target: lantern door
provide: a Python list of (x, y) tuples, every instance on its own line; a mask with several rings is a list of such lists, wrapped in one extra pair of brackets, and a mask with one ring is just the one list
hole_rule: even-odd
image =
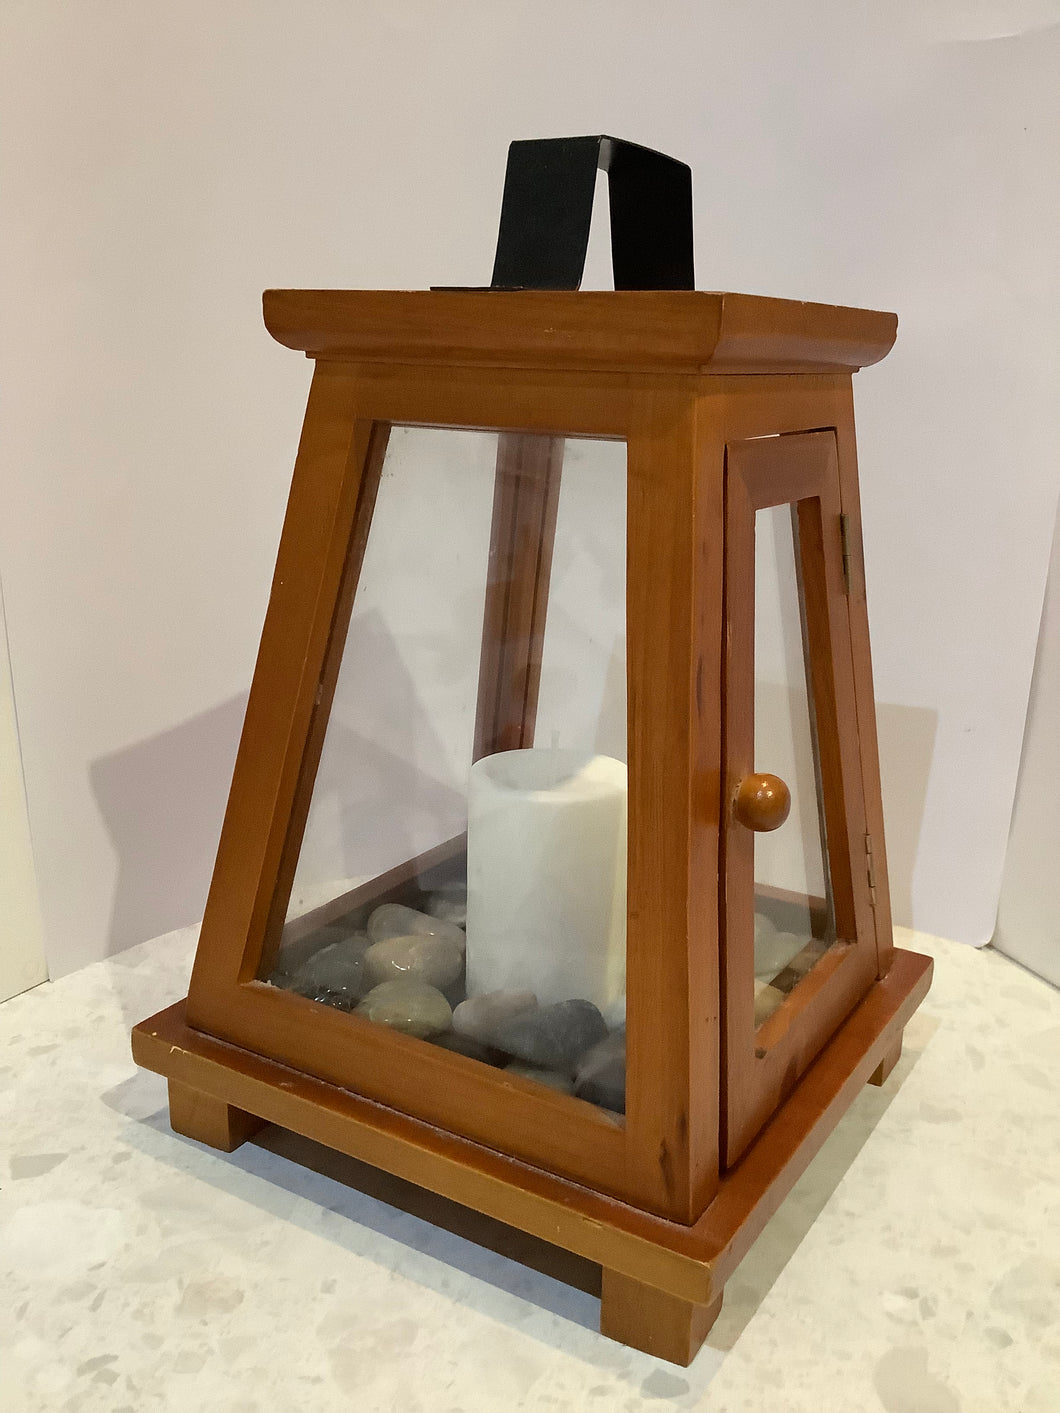
[[(824, 432), (766, 437), (728, 445), (726, 457), (726, 647), (724, 724), (727, 807), (723, 836), (723, 1097), (726, 1162), (735, 1163), (878, 974), (871, 867), (860, 759), (848, 605), (849, 548), (845, 541), (835, 436)], [(790, 794), (790, 812), (781, 823), (784, 793)]]

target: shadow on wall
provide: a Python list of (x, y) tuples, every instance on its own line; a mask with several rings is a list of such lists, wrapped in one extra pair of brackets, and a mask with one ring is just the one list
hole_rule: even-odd
[(107, 944), (108, 955), (197, 920), (202, 917), (247, 701), (243, 693), (168, 731), (93, 762), (88, 776), (118, 858), (118, 872)]
[(299, 856), (291, 903), (297, 914), (353, 886), (353, 881), (375, 876), (438, 845), (466, 828), (466, 775), (471, 756), (475, 717), (478, 635), (473, 659), (462, 664), (447, 638), (418, 629), (395, 632), (377, 610), (356, 611), (350, 623)]
[[(375, 613), (366, 613), (351, 623), (299, 862), (297, 887), (332, 898), (353, 879), (377, 874), (459, 833), (467, 825), (463, 775), (455, 779), (453, 759), (470, 759), (475, 699), (474, 690), (448, 690), (435, 643), (421, 644), (419, 679), (411, 673), (398, 643)], [(93, 762), (88, 775), (119, 862), (107, 943), (107, 955), (200, 920), (204, 910), (247, 702), (243, 693), (173, 729)], [(436, 685), (435, 700), (425, 699), (425, 683)]]
[(886, 834), (886, 843), (893, 921), (897, 926), (913, 927), (913, 881), (939, 714), (934, 709), (876, 702)]

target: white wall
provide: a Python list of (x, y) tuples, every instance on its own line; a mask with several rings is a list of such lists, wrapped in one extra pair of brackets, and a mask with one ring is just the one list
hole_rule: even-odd
[(0, 1001), (42, 982), (47, 976), (41, 922), (21, 766), (16, 714), (8, 661), (2, 589), (0, 589)]
[(606, 131), (662, 148), (694, 165), (699, 285), (897, 309), (902, 321), (895, 353), (857, 380), (871, 596), (895, 889), (900, 919), (976, 943), (992, 932), (1057, 489), (1057, 227), (1057, 3), (871, 5), (839, 0), (659, 3), (546, 0), (471, 3), (207, 0), (7, 0), (0, 81), (5, 207), (2, 254), (4, 434), (0, 546), (29, 799), (52, 972), (58, 974), (200, 914), (256, 643), (308, 379), (306, 364), (270, 342), (260, 325), (259, 292), (268, 285), (409, 287), (488, 280), (508, 139)]
[(1057, 864), (1060, 859), (1060, 619), (1060, 518), (1058, 514), (1020, 769), (994, 942), (1003, 951), (1060, 987), (1060, 911), (1056, 899)]

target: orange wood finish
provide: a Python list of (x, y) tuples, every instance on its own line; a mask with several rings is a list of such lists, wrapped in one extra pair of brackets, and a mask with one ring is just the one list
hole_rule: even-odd
[(883, 1085), (887, 1080), (900, 1060), (902, 1052), (902, 1038), (900, 1034), (893, 1042), (891, 1048), (883, 1058), (877, 1068), (869, 1078), (868, 1083), (878, 1087)]
[(266, 1120), (231, 1105), (216, 1097), (171, 1078), (167, 1081), (170, 1124), (174, 1131), (226, 1152), (233, 1152), (263, 1127)]
[(685, 1367), (691, 1363), (721, 1311), (723, 1296), (719, 1294), (710, 1304), (700, 1304), (688, 1301), (616, 1271), (605, 1268), (602, 1273), (600, 1332), (615, 1340)]
[(339, 674), (343, 652), (387, 448), (390, 429), (385, 421), (374, 422), (366, 442), (364, 466), (358, 481), (354, 528), (343, 565), (316, 692), (310, 711), (302, 755), (287, 816), (287, 826), (255, 975), (268, 976), (273, 969), (284, 933), (286, 914)]
[(894, 314), (729, 293), (698, 292), (408, 291), (268, 290), (263, 299), (265, 324), (276, 341), (317, 358), (475, 366), (680, 373), (842, 370), (848, 373), (881, 360), (893, 346), (898, 322)]
[(733, 807), (736, 820), (745, 827), (756, 832), (771, 832), (781, 827), (788, 819), (791, 807), (791, 793), (785, 782), (775, 775), (764, 773), (748, 775), (739, 784)]

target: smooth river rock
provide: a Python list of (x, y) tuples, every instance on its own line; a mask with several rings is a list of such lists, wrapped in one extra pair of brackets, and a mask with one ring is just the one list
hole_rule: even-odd
[(386, 903), (375, 909), (370, 916), (367, 923), (368, 936), (374, 944), (394, 937), (421, 936), (433, 936), (447, 940), (462, 950), (466, 948), (466, 936), (461, 928), (452, 923), (397, 903)]
[(369, 945), (367, 936), (356, 934), (326, 946), (316, 952), (293, 973), (287, 983), (288, 988), (305, 997), (344, 1009), (351, 1009), (373, 984), (366, 971), (365, 954)]
[(422, 935), (388, 937), (369, 946), (365, 954), (365, 965), (373, 984), (404, 978), (421, 980), (440, 990), (445, 990), (460, 977), (464, 963), (464, 951), (446, 938)]
[(551, 1070), (516, 1062), (506, 1066), (505, 1073), (516, 1075), (566, 1094), (572, 1093), (574, 1089), (573, 1081), (567, 1075)]
[(494, 1042), (514, 1057), (528, 1064), (572, 1074), (580, 1056), (607, 1035), (607, 1028), (600, 1011), (592, 1002), (584, 999), (572, 999), (521, 1012), (498, 1026), (494, 1034)]
[(574, 1091), (577, 1097), (620, 1114), (625, 1112), (626, 1066), (626, 1038), (624, 1028), (611, 1034), (594, 1046), (579, 1059), (575, 1075)]
[(474, 996), (464, 1001), (455, 1008), (453, 1016), (453, 1030), (487, 1044), (492, 1043), (498, 1027), (517, 1014), (537, 1007), (537, 996), (531, 991), (517, 991), (499, 990)]
[(449, 1028), (452, 1015), (451, 1008), (443, 995), (434, 987), (413, 978), (383, 982), (368, 992), (356, 1009), (356, 1013), (375, 1023), (382, 1024), (418, 1038), (427, 1038)]

